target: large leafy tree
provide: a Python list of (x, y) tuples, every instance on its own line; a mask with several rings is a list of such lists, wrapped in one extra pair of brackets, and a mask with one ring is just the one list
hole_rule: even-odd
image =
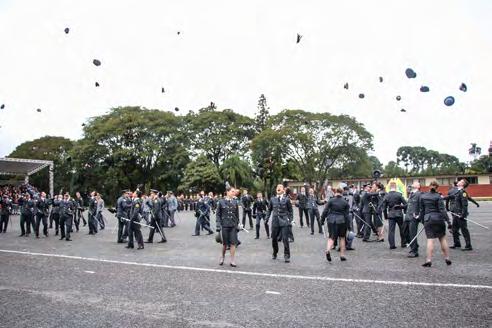
[(247, 161), (243, 160), (237, 155), (233, 155), (226, 159), (220, 168), (220, 172), (222, 179), (229, 182), (232, 186), (237, 187), (243, 187), (250, 188), (253, 183), (253, 173), (251, 167)]
[(220, 191), (224, 190), (224, 185), (217, 168), (213, 162), (203, 155), (200, 155), (186, 166), (182, 183), (179, 189), (186, 192), (194, 193), (202, 190), (207, 191)]
[(79, 187), (86, 190), (94, 188), (116, 195), (121, 188), (134, 188), (142, 184), (145, 188), (174, 189), (180, 184), (181, 173), (189, 160), (186, 148), (187, 141), (181, 129), (181, 120), (172, 113), (155, 110), (149, 110), (138, 107), (119, 107), (111, 110), (108, 114), (91, 119), (84, 129), (84, 137), (78, 141), (73, 150), (73, 154), (76, 159)]
[(463, 173), (466, 165), (460, 162), (458, 158), (452, 155), (446, 154), (442, 154), (433, 150), (428, 150), (424, 147), (416, 146), (418, 147), (402, 146), (397, 151), (397, 165), (403, 164), (405, 167), (406, 174), (417, 175), (423, 175), (427, 174), (429, 175), (450, 174)]
[(249, 150), (249, 141), (254, 137), (254, 121), (250, 118), (234, 112), (229, 109), (217, 111), (214, 107), (210, 106), (202, 109), (197, 113), (190, 112), (185, 118), (186, 125), (185, 128), (190, 137), (191, 149), (195, 155), (203, 155), (212, 161), (217, 168), (230, 156), (237, 154), (247, 154)]
[(482, 155), (482, 156), (475, 160), (471, 163), (470, 171), (473, 173), (491, 173), (492, 171), (492, 156), (486, 155)]
[[(62, 137), (50, 136), (47, 136), (33, 140), (25, 142), (19, 145), (8, 157), (28, 159), (49, 160), (54, 161), (54, 182), (55, 192), (64, 187), (66, 191), (70, 185), (72, 177), (71, 166), (72, 159), (69, 154), (74, 144), (72, 140)], [(49, 191), (49, 171), (46, 169), (34, 174), (29, 181), (34, 185), (45, 191)]]
[(292, 159), (297, 165), (304, 179), (309, 182), (321, 182), (327, 178), (330, 169), (340, 169), (360, 158), (360, 153), (372, 149), (372, 136), (363, 126), (352, 117), (344, 115), (334, 115), (327, 113), (312, 113), (300, 110), (285, 110), (271, 118), (271, 126), (273, 130), (279, 131), (285, 141), (283, 156)]

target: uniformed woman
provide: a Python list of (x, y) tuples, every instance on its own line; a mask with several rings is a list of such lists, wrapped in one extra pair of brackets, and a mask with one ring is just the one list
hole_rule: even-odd
[(421, 195), (420, 201), (420, 216), (423, 216), (424, 227), (427, 239), (427, 257), (426, 262), (422, 265), (425, 267), (431, 267), (431, 263), (434, 243), (434, 239), (438, 238), (441, 246), (441, 250), (445, 258), (446, 265), (451, 265), (451, 262), (449, 258), (449, 251), (447, 241), (445, 236), (446, 230), (445, 221), (449, 223), (449, 219), (446, 212), (443, 200), (437, 191), (439, 186), (437, 182), (433, 181), (430, 185), (430, 191)]
[(225, 198), (220, 200), (217, 206), (216, 219), (216, 229), (220, 236), (222, 241), (222, 250), (219, 265), (223, 265), (227, 248), (229, 248), (231, 256), (230, 267), (236, 267), (235, 256), (236, 247), (238, 244), (238, 235), (237, 237), (239, 221), (239, 208), (237, 199), (235, 199), (236, 190), (231, 187), (227, 190), (227, 194)]
[(346, 261), (345, 254), (345, 239), (347, 230), (349, 226), (349, 212), (350, 208), (348, 203), (342, 196), (344, 190), (338, 187), (335, 191), (335, 197), (330, 199), (324, 209), (321, 218), (322, 224), (323, 226), (326, 219), (328, 223), (329, 238), (327, 242), (326, 255), (326, 259), (331, 263), (331, 256), (330, 252), (336, 239), (340, 238), (340, 261)]

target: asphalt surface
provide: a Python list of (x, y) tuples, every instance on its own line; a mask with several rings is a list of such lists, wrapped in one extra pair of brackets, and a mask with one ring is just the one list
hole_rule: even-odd
[[(271, 241), (266, 239), (263, 229), (260, 240), (254, 240), (254, 231), (240, 233), (241, 244), (237, 254), (237, 268), (230, 268), (228, 256), (224, 268), (218, 265), (220, 247), (211, 236), (192, 237), (195, 219), (190, 212), (180, 212), (177, 227), (165, 229), (168, 244), (145, 244), (145, 250), (128, 250), (116, 243), (115, 218), (106, 212), (107, 228), (94, 236), (87, 235), (87, 226), (72, 235), (73, 242), (59, 241), (51, 228), (49, 238), (19, 238), (19, 218), (14, 216), (8, 232), (0, 235), (0, 327), (374, 327), (417, 326), (492, 327), (492, 232), (469, 223), (474, 251), (451, 250), (452, 266), (446, 266), (436, 244), (432, 268), (424, 268), (425, 236), (419, 238), (421, 256), (416, 259), (406, 259), (407, 249), (390, 250), (387, 243), (362, 243), (358, 238), (354, 244), (356, 250), (347, 253), (348, 261), (342, 264), (336, 251), (331, 265), (324, 258), (325, 240), (321, 234), (310, 235), (307, 228), (294, 227), (295, 242), (291, 245), (292, 263), (283, 263), (281, 244), (280, 260), (271, 260)], [(471, 208), (470, 218), (492, 228), (492, 202), (482, 202), (480, 208)], [(149, 229), (143, 229), (145, 239)]]

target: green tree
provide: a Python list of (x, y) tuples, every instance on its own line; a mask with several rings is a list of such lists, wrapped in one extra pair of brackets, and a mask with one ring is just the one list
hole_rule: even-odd
[(488, 173), (492, 172), (492, 156), (484, 155), (482, 155), (477, 159), (472, 162), (470, 166), (470, 173), (480, 174), (481, 173)]
[(229, 109), (221, 111), (217, 111), (210, 106), (200, 110), (197, 114), (192, 112), (186, 115), (185, 120), (186, 123), (185, 130), (190, 136), (191, 148), (195, 156), (204, 155), (214, 163), (217, 168), (230, 156), (236, 154), (247, 154), (249, 150), (249, 142), (254, 136), (254, 122), (251, 118), (236, 113)]
[[(62, 137), (46, 136), (34, 140), (25, 142), (20, 145), (7, 157), (28, 159), (49, 160), (54, 162), (54, 186), (56, 193), (62, 188), (69, 190), (72, 177), (72, 160), (69, 154), (74, 144), (72, 140)], [(44, 191), (49, 191), (49, 172), (47, 168), (39, 172), (30, 177), (30, 183)]]
[(252, 157), (253, 163), (257, 163), (256, 174), (261, 181), (264, 188), (264, 192), (269, 196), (272, 192), (275, 185), (282, 181), (283, 176), (283, 166), (287, 160), (284, 156), (285, 140), (281, 132), (270, 129), (266, 129), (254, 137), (251, 143)]
[(189, 159), (186, 149), (187, 145), (187, 140), (183, 133), (181, 120), (172, 113), (155, 110), (149, 110), (138, 107), (119, 107), (111, 110), (108, 114), (93, 118), (85, 125), (83, 138), (77, 142), (73, 149), (72, 153), (76, 161), (79, 188), (88, 191), (93, 188), (112, 195), (117, 195), (122, 188), (135, 188), (139, 185), (163, 190), (176, 188), (180, 182), (182, 172)]
[(179, 189), (185, 191), (194, 193), (202, 190), (207, 191), (220, 191), (224, 190), (224, 185), (217, 168), (213, 162), (203, 155), (201, 155), (187, 165), (184, 171), (184, 177), (181, 185)]
[(391, 161), (384, 167), (383, 172), (383, 174), (387, 177), (391, 177), (389, 178), (396, 177), (401, 177), (406, 176), (406, 174), (405, 170), (398, 165), (395, 161)]
[(223, 163), (220, 168), (220, 173), (224, 181), (228, 181), (232, 186), (237, 187), (245, 187), (249, 189), (253, 183), (253, 173), (249, 163), (243, 160), (237, 155), (232, 155), (226, 159)]
[(255, 128), (257, 132), (258, 133), (259, 133), (268, 127), (268, 120), (270, 116), (269, 111), (270, 108), (268, 107), (266, 97), (262, 94), (261, 94), (258, 101), (258, 105), (257, 106), (258, 110), (255, 116)]
[(361, 153), (372, 149), (372, 136), (355, 118), (344, 115), (332, 115), (328, 113), (312, 113), (299, 110), (285, 110), (271, 118), (272, 128), (280, 133), (285, 141), (285, 145), (282, 155), (295, 161), (306, 182), (322, 182), (327, 178), (330, 169), (339, 169), (359, 158)]

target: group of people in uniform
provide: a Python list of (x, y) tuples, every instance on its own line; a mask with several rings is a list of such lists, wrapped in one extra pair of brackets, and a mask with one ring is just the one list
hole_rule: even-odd
[[(294, 241), (292, 227), (295, 223), (293, 206), (298, 207), (300, 228), (304, 227), (304, 220), (312, 235), (317, 231), (327, 237), (325, 256), (328, 262), (332, 261), (332, 251), (338, 246), (341, 261), (347, 261), (346, 251), (354, 250), (353, 242), (357, 236), (364, 242), (384, 242), (385, 232), (384, 221), (388, 221), (387, 236), (390, 250), (396, 249), (395, 234), (398, 225), (402, 247), (410, 247), (409, 258), (419, 257), (418, 235), (424, 230), (428, 240), (425, 267), (431, 267), (434, 238), (439, 240), (446, 264), (451, 265), (446, 236), (446, 222), (455, 242), (450, 248), (461, 248), (460, 235), (464, 237), (465, 244), (464, 251), (472, 250), (470, 234), (467, 227), (468, 205), (469, 200), (478, 205), (466, 192), (468, 182), (462, 178), (444, 197), (438, 192), (438, 182), (432, 182), (428, 192), (421, 192), (419, 182), (413, 182), (407, 201), (398, 190), (395, 183), (390, 182), (388, 193), (378, 180), (363, 186), (361, 190), (345, 185), (330, 190), (328, 197), (322, 200), (317, 197), (314, 189), (306, 185), (295, 196), (282, 184), (277, 185), (273, 196), (268, 200), (259, 192), (254, 199), (246, 190), (241, 196), (238, 189), (227, 185), (225, 197), (217, 197), (212, 193), (200, 192), (193, 206), (196, 218), (194, 236), (199, 236), (202, 230), (213, 235), (212, 218), (215, 213), (216, 240), (222, 244), (219, 264), (223, 266), (227, 249), (231, 254), (230, 266), (236, 267), (236, 248), (240, 243), (237, 232), (245, 230), (246, 218), (250, 219), (248, 228), (253, 229), (253, 218), (255, 222), (256, 239), (260, 239), (260, 232), (263, 224), (266, 236), (272, 242), (272, 258), (277, 260), (280, 241), (283, 245), (283, 257), (286, 264), (291, 260), (290, 243)], [(60, 240), (70, 241), (74, 226), (78, 232), (81, 219), (84, 226), (88, 225), (90, 236), (105, 228), (103, 215), (104, 202), (99, 194), (95, 191), (90, 194), (87, 209), (79, 192), (73, 199), (67, 192), (49, 199), (44, 192), (33, 195), (26, 192), (19, 199), (21, 236), (30, 236), (32, 227), (36, 237), (40, 238), (40, 227), (43, 223), (43, 234), (48, 237), (48, 221), (55, 224), (56, 236), (60, 232)], [(117, 219), (117, 243), (125, 243), (127, 248), (131, 248), (144, 249), (144, 243), (153, 243), (155, 233), (160, 234), (160, 243), (168, 242), (163, 228), (176, 226), (175, 213), (180, 209), (180, 202), (171, 191), (164, 195), (153, 188), (148, 196), (138, 189), (134, 192), (124, 190), (116, 203), (116, 208), (109, 209)], [(12, 203), (8, 197), (2, 197), (0, 204), (0, 228), (5, 232)], [(149, 227), (149, 235), (144, 242), (141, 226)], [(86, 209), (88, 213), (87, 223), (83, 214)], [(323, 204), (324, 208), (320, 215), (319, 208)], [(371, 239), (373, 233), (377, 238)]]

